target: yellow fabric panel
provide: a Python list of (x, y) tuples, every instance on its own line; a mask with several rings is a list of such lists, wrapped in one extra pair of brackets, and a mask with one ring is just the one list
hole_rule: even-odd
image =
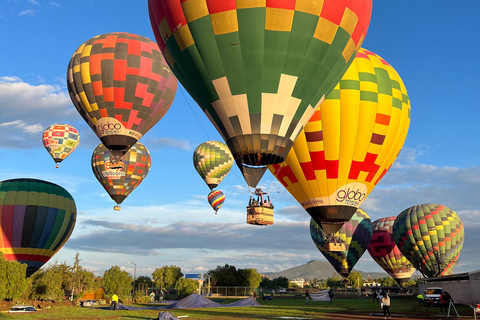
[(173, 36), (174, 36), (176, 41), (179, 46), (180, 50), (184, 51), (183, 50), (194, 44), (194, 41), (191, 33), (189, 29), (188, 25), (184, 25), (174, 32)]
[(375, 122), (377, 111), (376, 109), (377, 107), (376, 103), (368, 101), (360, 101), (360, 111), (359, 126), (353, 159), (355, 161), (361, 162), (364, 161), (366, 155), (369, 147), (372, 134), (375, 126)]
[(324, 42), (331, 45), (338, 29), (338, 25), (324, 18), (320, 17), (318, 21), (316, 29), (313, 37)]
[(296, 159), (301, 163), (310, 162), (311, 160), (309, 150), (307, 147), (307, 142), (306, 137), (304, 131), (302, 131), (298, 136), (296, 140), (296, 144), (294, 146), (294, 152), (296, 156)]
[(339, 160), (340, 129), (341, 123), (340, 104), (340, 100), (325, 100), (321, 107), (321, 112), (323, 128), (323, 134), (325, 153), (325, 160)]
[(296, 1), (295, 10), (298, 11), (308, 13), (313, 15), (320, 16), (324, 1), (322, 0), (318, 0), (320, 1)]
[(42, 255), (50, 257), (52, 257), (53, 256), (55, 252), (51, 250), (47, 250), (47, 255), (41, 253), (45, 249), (31, 248), (10, 247), (6, 248), (2, 247), (1, 249), (0, 247), (0, 252), (4, 253), (5, 254), (23, 254)]
[[(164, 42), (164, 43), (166, 42), (165, 39), (167, 39), (171, 37), (172, 35), (171, 29), (169, 26), (167, 18), (165, 16), (160, 22), (158, 26), (158, 30), (161, 35)], [(165, 51), (163, 54), (164, 54), (165, 57)]]
[(359, 106), (360, 102), (360, 91), (356, 90), (340, 90), (340, 103), (341, 109), (340, 114), (341, 118), (340, 137), (339, 164), (338, 181), (340, 185), (345, 184), (347, 181), (357, 141), (357, 133), (359, 126), (360, 110)]
[(202, 0), (189, 0), (182, 3), (182, 6), (185, 17), (187, 21), (187, 23), (189, 23), (202, 17), (203, 17), (210, 14), (209, 13), (206, 1)]
[(316, 170), (315, 172), (316, 182), (317, 180), (318, 192), (319, 192), (318, 196), (323, 197), (327, 197), (331, 194), (329, 194), (327, 177), (326, 175), (326, 171), (324, 170)]
[(346, 8), (344, 14), (341, 21), (340, 25), (344, 30), (348, 32), (350, 36), (352, 35), (358, 22), (358, 18), (354, 12), (352, 11), (347, 7)]
[(293, 10), (284, 9), (267, 7), (266, 9), (265, 26), (265, 30), (280, 31), (289, 32), (291, 29), (293, 20), (294, 12)]
[(297, 156), (294, 150), (294, 154), (292, 154), (296, 157), (292, 159), (291, 163), (289, 163), (290, 167), (290, 168), (297, 179), (298, 180), (299, 188), (299, 192), (302, 193), (301, 198), (296, 200), (299, 201), (299, 202), (309, 198), (314, 198), (315, 196), (312, 192), (309, 184), (304, 174), (300, 164), (298, 161), (298, 154)]
[(230, 11), (225, 11), (209, 15), (212, 23), (213, 31), (215, 35), (227, 34), (228, 33), (238, 32), (238, 27), (237, 14), (236, 10), (228, 10)]
[(354, 53), (355, 55), (356, 45), (355, 47), (355, 42), (350, 38), (342, 53), (342, 55), (347, 63), (347, 60), (348, 62)]
[(237, 9), (244, 9), (253, 8), (266, 7), (266, 0), (236, 0), (236, 5)]

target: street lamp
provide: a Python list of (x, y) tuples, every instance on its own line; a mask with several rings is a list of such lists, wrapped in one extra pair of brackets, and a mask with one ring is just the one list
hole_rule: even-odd
[(136, 275), (136, 264), (132, 262), (127, 262), (134, 265), (134, 283), (132, 293), (132, 304), (134, 300), (135, 287)]

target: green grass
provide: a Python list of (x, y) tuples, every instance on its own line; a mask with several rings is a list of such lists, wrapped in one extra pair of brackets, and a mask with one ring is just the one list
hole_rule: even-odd
[[(369, 314), (382, 312), (378, 303), (372, 303), (371, 298), (345, 298), (335, 299), (332, 306), (327, 302), (312, 302), (308, 305), (305, 304), (305, 299), (275, 299), (266, 301), (258, 299), (262, 306), (254, 307), (212, 308), (186, 309), (167, 310), (175, 316), (189, 316), (185, 319), (219, 319), (223, 320), (238, 319), (277, 319), (281, 317), (299, 317), (313, 319), (328, 319), (327, 313)], [(56, 307), (51, 309), (25, 314), (11, 314), (1, 313), (0, 318), (5, 319), (131, 319), (156, 319), (162, 310), (116, 311), (77, 307)], [(425, 307), (419, 307), (416, 298), (400, 298), (392, 297), (391, 310), (393, 316), (405, 315), (428, 318), (446, 318), (445, 313), (440, 313), (440, 308), (431, 308), (427, 311)], [(461, 317), (473, 318), (473, 311), (469, 306), (461, 305), (455, 305)], [(223, 300), (227, 303), (231, 303), (237, 299), (228, 299), (218, 298), (217, 300)], [(134, 305), (139, 307), (152, 305)], [(452, 309), (451, 316), (455, 313)]]

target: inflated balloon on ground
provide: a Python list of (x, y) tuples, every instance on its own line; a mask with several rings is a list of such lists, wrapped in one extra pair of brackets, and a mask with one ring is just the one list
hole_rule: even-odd
[(29, 179), (24, 178), (0, 181), (0, 250), (7, 260), (12, 260), (27, 264), (27, 276), (30, 276), (47, 262), (59, 251), (69, 238), (73, 231), (75, 225), (77, 214), (76, 206), (73, 198), (64, 188), (50, 182), (36, 179)]

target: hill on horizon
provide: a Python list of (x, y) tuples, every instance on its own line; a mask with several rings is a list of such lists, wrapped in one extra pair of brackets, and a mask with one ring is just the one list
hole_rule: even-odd
[[(272, 279), (278, 278), (283, 276), (291, 280), (299, 278), (306, 280), (314, 279), (314, 278), (327, 280), (325, 279), (336, 277), (341, 277), (334, 269), (329, 262), (325, 261), (315, 260), (311, 260), (305, 264), (288, 269), (283, 271), (271, 273), (263, 273), (267, 276)], [(389, 275), (385, 272), (365, 272), (357, 269), (353, 269), (353, 271), (360, 272), (364, 279), (368, 278), (368, 275), (372, 279), (388, 277)]]

